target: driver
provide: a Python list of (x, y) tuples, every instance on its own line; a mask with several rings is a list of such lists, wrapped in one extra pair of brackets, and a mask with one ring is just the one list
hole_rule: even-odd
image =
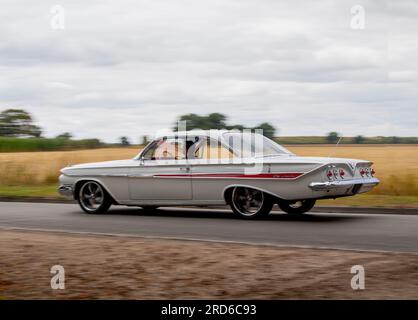
[(177, 159), (175, 160), (183, 159), (185, 158), (184, 154), (183, 149), (179, 143), (175, 142), (171, 143), (165, 143), (162, 147), (161, 155), (160, 159), (168, 160), (169, 159)]

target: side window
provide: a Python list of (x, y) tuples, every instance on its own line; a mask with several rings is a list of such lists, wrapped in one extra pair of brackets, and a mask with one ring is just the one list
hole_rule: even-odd
[(184, 139), (180, 138), (162, 138), (162, 139), (155, 141), (148, 151), (145, 153), (144, 158), (146, 160), (181, 160), (186, 158), (186, 148)]
[(199, 159), (231, 159), (235, 157), (235, 156), (230, 150), (225, 147), (218, 141), (211, 139), (207, 139), (205, 138), (200, 141), (200, 144), (196, 148), (195, 156)]

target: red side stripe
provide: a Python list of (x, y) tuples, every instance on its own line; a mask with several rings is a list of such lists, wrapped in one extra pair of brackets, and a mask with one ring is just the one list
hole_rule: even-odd
[(304, 174), (302, 173), (288, 172), (290, 173), (273, 173), (251, 174), (229, 173), (221, 173), (207, 174), (203, 173), (189, 174), (158, 174), (153, 177), (168, 177), (172, 178), (181, 177), (199, 177), (218, 178), (216, 177), (223, 178), (244, 178), (261, 179), (265, 178), (270, 179), (294, 179)]

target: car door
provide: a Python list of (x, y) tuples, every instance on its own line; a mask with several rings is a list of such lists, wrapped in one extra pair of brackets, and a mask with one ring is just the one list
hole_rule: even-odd
[(245, 173), (246, 164), (242, 164), (234, 155), (231, 151), (216, 140), (203, 137), (199, 140), (194, 156), (194, 159), (188, 160), (191, 165), (192, 181), (193, 199), (197, 201), (208, 201), (215, 202), (224, 200), (223, 196), (223, 192), (227, 186), (231, 184), (237, 178)]
[(185, 155), (185, 142), (183, 138), (174, 137), (172, 138), (163, 138), (155, 141), (138, 162), (137, 166), (130, 168), (129, 177), (129, 190), (131, 200), (192, 200), (192, 190), (190, 168)]

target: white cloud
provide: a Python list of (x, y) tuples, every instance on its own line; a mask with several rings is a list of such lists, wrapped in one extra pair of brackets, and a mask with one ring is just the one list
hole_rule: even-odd
[(417, 135), (417, 101), (418, 42), (415, 32), (418, 26), (418, 5), (413, 1), (403, 2), (359, 1), (366, 8), (366, 29), (350, 30), (351, 1), (314, 1), (233, 0), (201, 1), (192, 0), (92, 1), (60, 1), (65, 10), (65, 30), (50, 29), (50, 8), (56, 2), (6, 1), (2, 3), (0, 17), (0, 108), (22, 107), (31, 111), (49, 136), (70, 130), (77, 137), (97, 137), (114, 142), (120, 135), (129, 135), (135, 142), (141, 134), (151, 134), (156, 130), (170, 126), (178, 115), (190, 112), (200, 113), (221, 112), (229, 116), (231, 123), (243, 123), (251, 126), (264, 121), (273, 122), (283, 135), (320, 134), (336, 129), (346, 135)]

